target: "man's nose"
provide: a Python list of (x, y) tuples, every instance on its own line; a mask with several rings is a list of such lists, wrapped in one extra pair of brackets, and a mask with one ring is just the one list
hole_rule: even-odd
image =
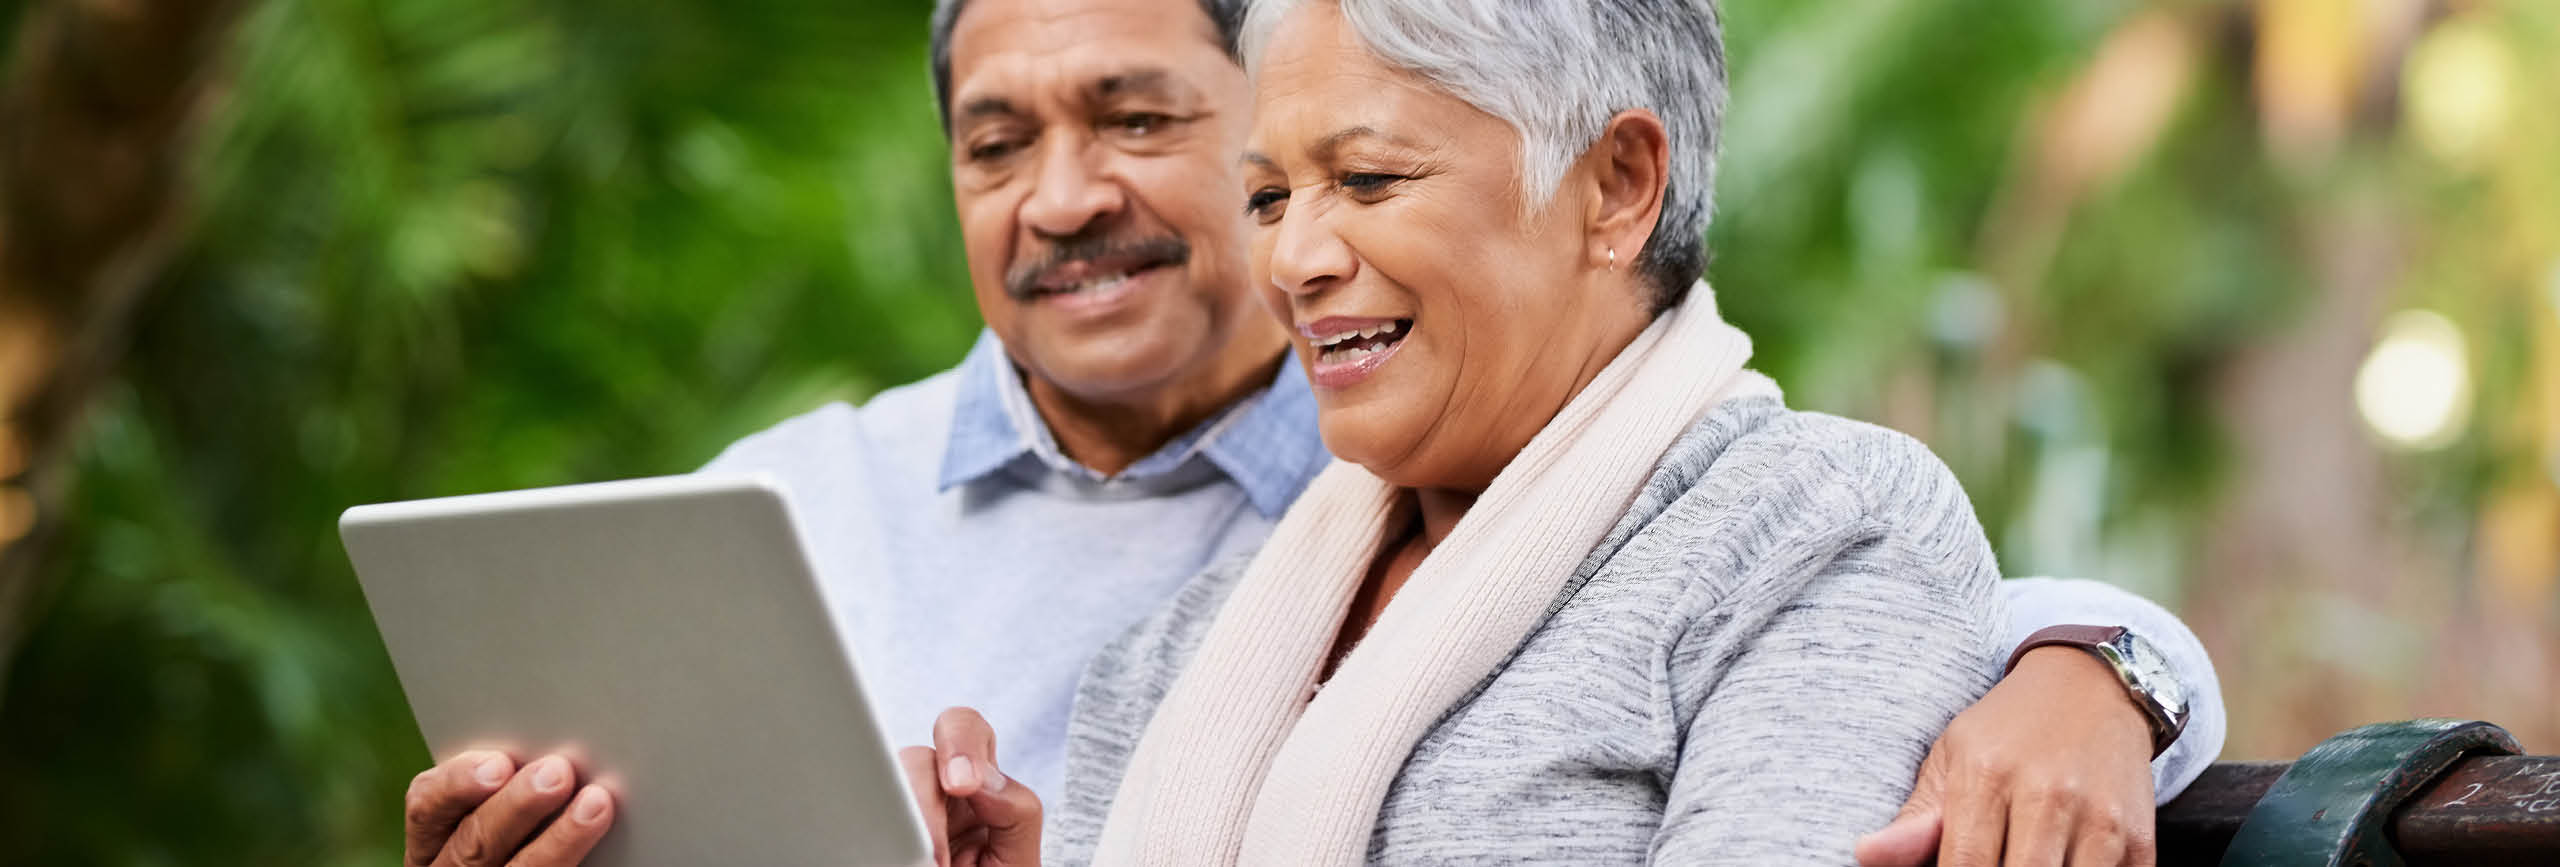
[(1095, 224), (1123, 209), (1126, 195), (1118, 180), (1096, 164), (1100, 157), (1089, 138), (1056, 135), (1045, 142), (1038, 162), (1034, 188), (1022, 206), (1022, 221), (1033, 231), (1048, 237), (1065, 237), (1079, 235)]

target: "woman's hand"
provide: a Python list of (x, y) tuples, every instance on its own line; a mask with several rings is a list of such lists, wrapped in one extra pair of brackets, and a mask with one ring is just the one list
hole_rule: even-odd
[(2151, 730), (2114, 673), (2089, 653), (2069, 646), (2033, 649), (1983, 700), (1958, 715), (1924, 760), (1917, 786), (1894, 823), (1858, 842), (1857, 857), (1863, 867), (1914, 867), (1934, 861), (1940, 867), (1995, 867), (1999, 865), (2060, 865), (2064, 867), (2149, 867), (2156, 863)]
[(950, 708), (935, 720), (933, 747), (911, 746), (900, 751), (900, 758), (933, 840), (937, 867), (1035, 867), (1039, 864), (1042, 806), (1037, 794), (1005, 776), (995, 765), (995, 735), (985, 720), (972, 708)]

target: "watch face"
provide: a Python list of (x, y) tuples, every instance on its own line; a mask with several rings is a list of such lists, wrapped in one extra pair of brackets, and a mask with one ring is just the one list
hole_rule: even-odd
[(2114, 643), (2120, 652), (2125, 671), (2137, 688), (2148, 696), (2173, 719), (2182, 721), (2189, 711), (2184, 691), (2172, 672), (2165, 657), (2147, 642), (2127, 632)]

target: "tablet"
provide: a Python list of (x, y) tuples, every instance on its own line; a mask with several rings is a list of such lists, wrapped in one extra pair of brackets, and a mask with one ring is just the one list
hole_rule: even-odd
[(927, 831), (833, 622), (778, 485), (764, 477), (695, 475), (360, 506), (343, 513), (339, 531), (427, 745), (439, 760), (469, 749), (496, 748), (525, 761), (553, 751), (567, 755), (616, 796), (616, 822), (586, 863), (600, 867), (670, 867), (712, 864), (909, 866), (931, 862)]

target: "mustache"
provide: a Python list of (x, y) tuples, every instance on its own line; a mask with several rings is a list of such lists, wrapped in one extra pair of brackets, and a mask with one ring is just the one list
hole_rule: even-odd
[(1132, 261), (1142, 266), (1186, 264), (1192, 253), (1191, 245), (1177, 237), (1167, 235), (1140, 239), (1117, 239), (1106, 237), (1071, 238), (1057, 243), (1035, 261), (1014, 267), (1006, 274), (1004, 290), (1014, 300), (1026, 300), (1042, 292), (1037, 284), (1040, 277), (1053, 269), (1072, 263), (1119, 259)]

